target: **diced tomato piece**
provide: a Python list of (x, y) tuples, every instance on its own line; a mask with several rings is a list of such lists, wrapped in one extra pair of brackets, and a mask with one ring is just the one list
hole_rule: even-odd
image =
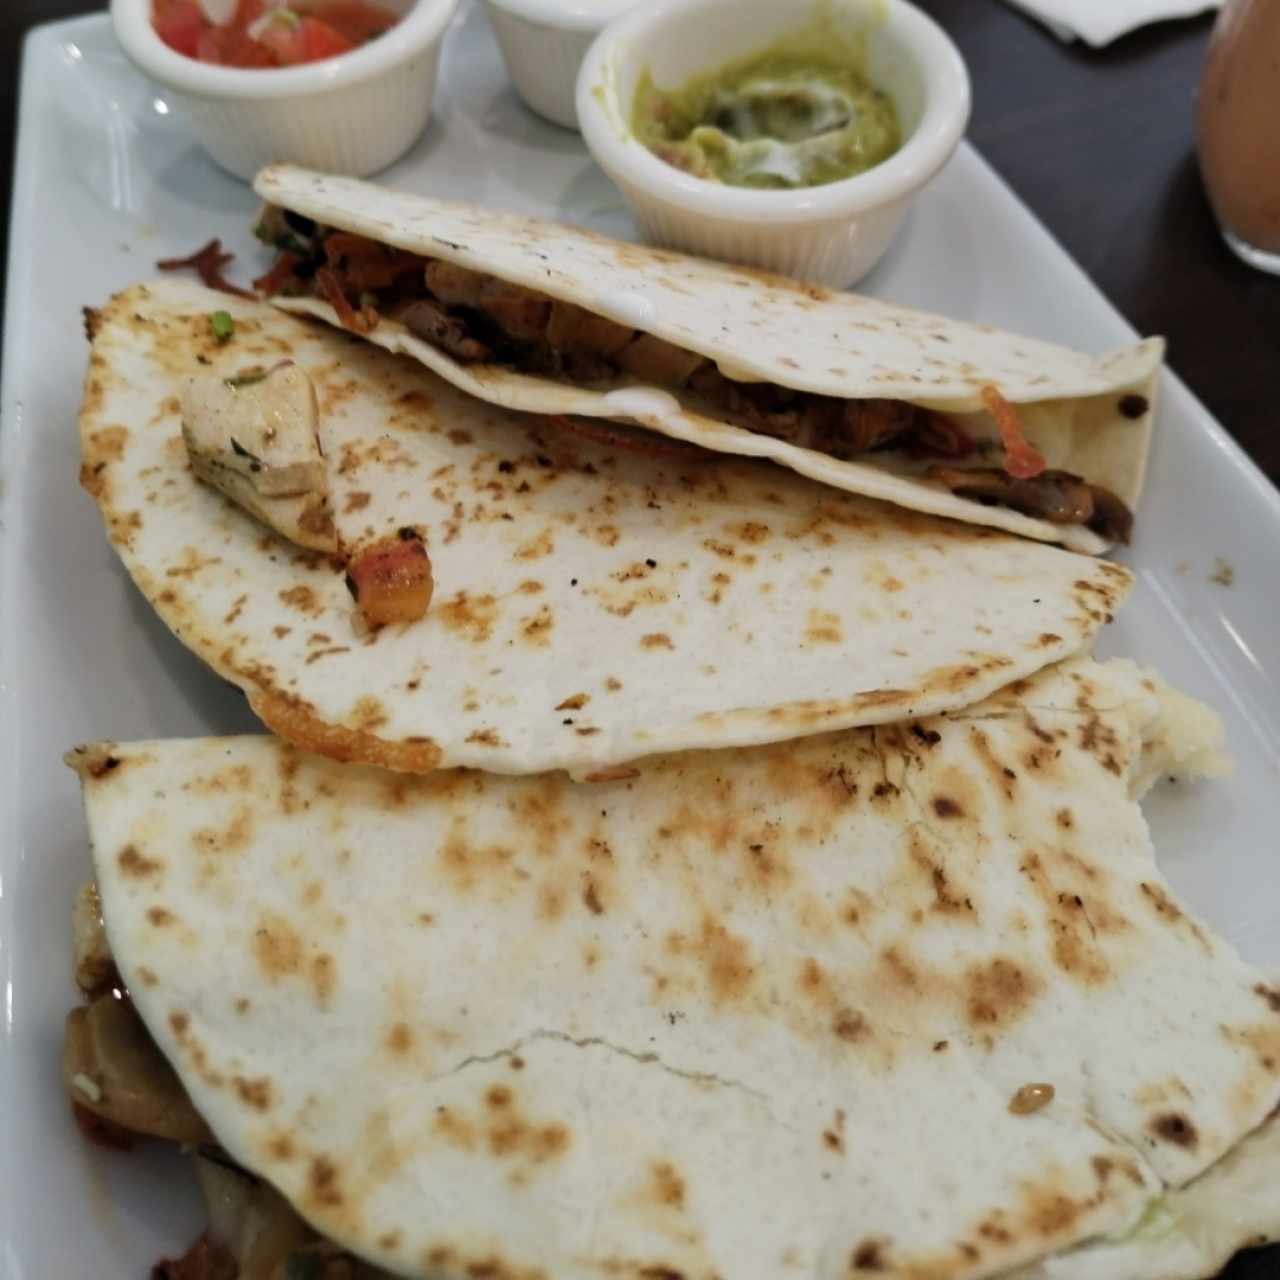
[(348, 567), (347, 584), (368, 624), (375, 627), (392, 623), (417, 621), (426, 615), (431, 600), (434, 585), (430, 560), (422, 539), (412, 528), (405, 528), (395, 536), (373, 546), (351, 561)]
[[(381, 6), (358, 0), (294, 0), (290, 7), (273, 8), (266, 0), (238, 0), (232, 19), (225, 26), (209, 22), (198, 0), (154, 0), (153, 25), (161, 39), (178, 53), (210, 63), (243, 68), (263, 68), (298, 65), (342, 55), (396, 24), (397, 15)], [(265, 17), (269, 18), (254, 38), (248, 33)]]
[(282, 251), (277, 260), (270, 270), (253, 281), (254, 289), (268, 297), (278, 294), (287, 282), (294, 277), (295, 272), (301, 261), (298, 256), (288, 251)]
[(371, 332), (377, 322), (376, 312), (370, 317), (371, 308), (355, 309), (347, 298), (342, 286), (334, 272), (329, 268), (321, 268), (315, 272), (314, 278), (317, 294), (333, 306), (339, 322), (344, 328), (361, 334)]
[(241, 68), (269, 68), (278, 65), (271, 51), (252, 39), (243, 31), (230, 27), (210, 27), (200, 37), (196, 55), (200, 61)]
[(197, 0), (157, 0), (153, 13), (153, 25), (157, 34), (164, 43), (179, 53), (192, 58), (197, 57), (197, 44), (202, 34), (209, 26)]
[(260, 17), (266, 10), (266, 0), (240, 0), (230, 26), (246, 32), (248, 27)]
[(305, 17), (301, 19), (299, 31), (302, 54), (300, 60), (304, 62), (316, 61), (350, 52), (355, 46), (353, 42), (329, 24), (317, 18)]
[(270, 21), (260, 35), (260, 42), (268, 48), (281, 65), (289, 66), (320, 60), (348, 52), (355, 46), (337, 31), (318, 19), (307, 17), (300, 18), (286, 10), (280, 10), (279, 16)]
[(304, 3), (300, 0), (299, 11), (322, 20), (357, 46), (393, 27), (398, 20), (396, 14), (380, 5), (367, 3), (363, 0), (310, 0)]

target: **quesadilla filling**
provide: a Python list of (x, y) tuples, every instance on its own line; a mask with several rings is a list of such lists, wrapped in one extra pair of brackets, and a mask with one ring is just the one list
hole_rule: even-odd
[(289, 540), (308, 549), (330, 553), (339, 550), (331, 511), (328, 479), (318, 431), (318, 409), (314, 389), (306, 373), (288, 360), (270, 369), (251, 369), (228, 378), (205, 373), (188, 378), (181, 405), (183, 439), (194, 473)]
[(253, 368), (228, 377), (205, 373), (188, 378), (181, 404), (183, 442), (194, 474), (280, 535), (303, 548), (341, 558), (346, 564), (346, 583), (368, 627), (417, 621), (427, 614), (433, 591), (432, 567), (422, 533), (411, 527), (356, 551), (341, 546), (332, 515), (329, 482), (319, 433), (317, 397), (308, 375), (288, 359), (268, 370)]
[(209, 1226), (180, 1258), (160, 1260), (151, 1271), (152, 1280), (383, 1280), (388, 1274), (363, 1262), (316, 1234), (273, 1187), (240, 1167), (219, 1147), (173, 1069), (154, 1042), (134, 1007), (107, 945), (96, 886), (91, 883), (79, 890), (72, 915), (76, 981), (87, 1002), (73, 1009), (66, 1019), (63, 1050), (63, 1082), (77, 1125), (92, 1143), (117, 1150), (130, 1150), (137, 1141), (155, 1139), (177, 1143), (191, 1155), (209, 1216)]
[[(999, 443), (974, 440), (960, 424), (942, 413), (903, 401), (884, 399), (844, 399), (728, 377), (713, 360), (571, 304), (454, 264), (389, 247), (359, 235), (328, 229), (294, 213), (268, 206), (256, 234), (282, 251), (273, 267), (254, 284), (263, 294), (318, 298), (330, 304), (343, 327), (367, 335), (386, 317), (463, 365), (492, 365), (584, 386), (610, 387), (635, 382), (670, 389), (733, 424), (845, 461), (892, 449), (913, 460), (935, 459), (944, 464), (926, 473), (929, 479), (959, 495), (1057, 523), (1084, 525), (1111, 541), (1128, 542), (1133, 516), (1118, 496), (1069, 472), (1050, 470), (1023, 433), (1016, 412), (992, 386), (982, 389), (983, 400), (999, 431)], [(989, 452), (1000, 454), (1000, 465), (972, 470), (954, 464)]]
[(413, 528), (405, 527), (392, 537), (375, 544), (350, 561), (346, 576), (346, 584), (368, 624), (378, 626), (399, 622), (412, 622), (424, 616), (428, 610), (434, 586), (430, 561), (421, 536)]

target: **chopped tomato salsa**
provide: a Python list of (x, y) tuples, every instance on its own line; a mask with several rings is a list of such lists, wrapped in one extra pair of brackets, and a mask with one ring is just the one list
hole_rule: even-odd
[(399, 20), (395, 12), (368, 0), (238, 0), (227, 22), (215, 23), (198, 0), (153, 0), (153, 26), (160, 38), (176, 52), (203, 62), (239, 68), (274, 68), (294, 66), (344, 54), (387, 31)]

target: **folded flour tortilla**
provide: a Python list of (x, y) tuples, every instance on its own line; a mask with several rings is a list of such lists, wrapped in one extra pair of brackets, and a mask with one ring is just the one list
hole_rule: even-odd
[[(325, 754), (417, 773), (455, 764), (517, 774), (561, 768), (596, 777), (653, 752), (762, 742), (960, 707), (1087, 646), (1130, 589), (1128, 570), (1051, 547), (869, 501), (750, 460), (687, 450), (652, 455), (589, 442), (552, 422), (499, 409), (460, 392), (424, 368), (317, 323), (170, 279), (125, 291), (88, 318), (93, 342), (81, 420), (82, 482), (99, 504), (111, 541), (140, 589), (184, 644), (245, 691), (256, 713), (280, 736)], [(343, 574), (362, 549), (406, 530), (423, 541), (435, 586), (429, 609), (418, 621), (370, 628), (355, 607)], [(217, 427), (230, 399), (262, 393), (269, 381), (227, 388), (285, 360), (281, 405), (316, 438), (285, 439), (256, 419), (246, 443)], [(194, 374), (217, 391), (194, 422), (182, 405)], [(280, 493), (263, 475), (314, 486), (300, 497)], [(224, 310), (234, 335), (220, 341), (209, 319)], [(315, 392), (315, 424), (307, 417), (307, 382)], [(306, 549), (313, 539), (328, 539), (332, 554)]]
[[(1143, 483), (1163, 342), (1154, 339), (1095, 358), (1050, 344), (846, 293), (838, 293), (722, 264), (612, 241), (582, 230), (385, 189), (287, 165), (262, 170), (254, 186), (272, 210), (259, 232), (288, 253), (268, 279), (282, 306), (366, 330), (369, 341), (414, 356), (458, 387), (494, 404), (527, 411), (627, 421), (722, 452), (766, 458), (839, 489), (1096, 553), (1127, 534)], [(992, 387), (1009, 405), (1049, 472), (1015, 485), (1002, 468), (1014, 468), (983, 397)], [(360, 237), (398, 253), (370, 255)], [(1093, 512), (1087, 519), (1070, 513), (1082, 502)]]
[[(1214, 715), (1129, 663), (1075, 659), (956, 714), (744, 750), (655, 757), (632, 779), (599, 786), (461, 771), (411, 779), (309, 756), (271, 738), (98, 745), (76, 751), (110, 949), (146, 1025), (232, 1161), (275, 1185), (321, 1235), (392, 1273), (428, 1277), (642, 1278), (975, 1280), (1038, 1264), (1027, 1276), (1169, 1280), (1277, 1228), (1276, 1206), (1219, 1214), (1211, 1244), (1175, 1259), (1150, 1226), (1160, 1213), (1180, 1220), (1275, 1163), (1274, 1135), (1244, 1143), (1280, 1101), (1280, 995), (1179, 904), (1157, 869), (1135, 794), (1157, 775), (1213, 771), (1221, 733)], [(1085, 1256), (1120, 1260), (1105, 1273), (1074, 1265)], [(96, 1105), (109, 1108), (109, 1081), (90, 1079)]]
[(1134, 1228), (1115, 1239), (1093, 1242), (1041, 1260), (1010, 1275), (1009, 1280), (1204, 1280), (1217, 1274), (1240, 1248), (1271, 1244), (1280, 1237), (1280, 1118), (1274, 1115), (1195, 1181), (1154, 1201)]

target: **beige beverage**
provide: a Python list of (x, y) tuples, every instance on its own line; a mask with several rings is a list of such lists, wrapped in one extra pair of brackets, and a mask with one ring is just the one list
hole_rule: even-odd
[(1211, 39), (1202, 80), (1197, 124), (1200, 165), (1211, 203), (1228, 243), (1245, 260), (1263, 269), (1280, 273), (1280, 0), (1228, 0)]

